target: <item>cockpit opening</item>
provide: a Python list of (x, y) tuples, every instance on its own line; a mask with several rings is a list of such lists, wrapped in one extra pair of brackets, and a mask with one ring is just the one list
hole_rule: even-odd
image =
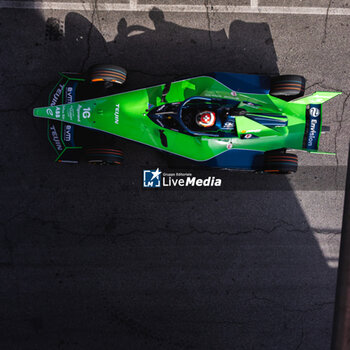
[(153, 108), (148, 114), (149, 118), (158, 125), (165, 128), (193, 135), (226, 136), (232, 137), (237, 135), (235, 124), (235, 116), (239, 115), (243, 115), (247, 112), (243, 109), (237, 108), (238, 102), (230, 100), (201, 97), (192, 97), (181, 103), (173, 103), (165, 104), (161, 106)]

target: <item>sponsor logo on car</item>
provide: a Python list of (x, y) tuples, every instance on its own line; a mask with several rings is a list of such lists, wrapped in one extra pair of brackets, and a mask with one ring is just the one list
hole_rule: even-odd
[(60, 107), (56, 107), (55, 110), (55, 116), (56, 118), (60, 118), (61, 116), (61, 111)]
[(320, 113), (321, 115), (320, 105), (310, 105), (309, 114), (310, 118), (309, 123), (309, 130), (307, 140), (307, 148), (310, 149), (316, 149), (317, 147), (317, 142), (320, 131)]
[(55, 106), (57, 104), (58, 100), (62, 93), (64, 86), (63, 84), (60, 84), (57, 89), (53, 95), (50, 106)]
[(116, 103), (114, 115), (115, 117), (115, 124), (119, 124), (119, 106), (121, 105), (117, 104)]
[(58, 151), (62, 151), (63, 148), (59, 138), (58, 134), (54, 125), (51, 125), (50, 128), (51, 138), (54, 143), (56, 148)]
[(228, 121), (224, 123), (223, 128), (224, 129), (233, 129), (234, 127), (234, 122), (230, 121)]
[(312, 107), (311, 109), (310, 107), (310, 112), (309, 112), (311, 116), (316, 118), (317, 117), (320, 115), (320, 109), (316, 107)]
[(77, 107), (77, 121), (80, 122), (81, 121), (80, 116), (80, 111), (82, 107), (83, 106), (79, 104)]
[(317, 123), (318, 123), (316, 119), (311, 119), (310, 122), (310, 129), (308, 141), (308, 146), (312, 146), (317, 133), (316, 129)]
[(261, 104), (254, 103), (249, 101), (242, 101), (242, 103), (246, 104), (246, 105), (251, 107), (253, 108), (257, 108), (261, 106)]
[(70, 106), (68, 110), (68, 117), (71, 119), (69, 120), (73, 120), (74, 116), (74, 107), (72, 106)]
[(72, 103), (73, 101), (73, 87), (67, 87), (66, 90), (66, 103)]
[(63, 137), (65, 142), (71, 142), (72, 138), (72, 136), (71, 132), (72, 126), (68, 124), (67, 124), (65, 125), (64, 126), (64, 133)]
[(49, 108), (48, 109), (47, 107), (46, 112), (48, 116), (53, 116), (53, 111)]
[(253, 130), (248, 130), (245, 132), (250, 133), (256, 133), (261, 132), (261, 129), (251, 129)]

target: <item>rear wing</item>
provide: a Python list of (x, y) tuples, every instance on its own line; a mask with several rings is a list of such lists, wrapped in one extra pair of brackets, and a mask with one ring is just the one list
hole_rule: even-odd
[(311, 104), (322, 104), (331, 99), (342, 93), (340, 92), (316, 92), (311, 95), (305, 96), (291, 101), (288, 103), (298, 104), (302, 104), (306, 105)]
[(322, 128), (322, 105), (323, 103), (342, 93), (340, 92), (315, 92), (314, 94), (290, 101), (287, 103), (294, 104), (305, 105), (306, 110), (305, 113), (305, 129), (303, 141), (303, 150), (307, 151), (311, 153), (330, 154), (335, 154), (331, 153), (318, 151), (320, 136)]

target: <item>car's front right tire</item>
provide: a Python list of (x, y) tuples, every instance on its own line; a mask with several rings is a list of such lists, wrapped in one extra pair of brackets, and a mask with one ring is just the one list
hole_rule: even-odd
[(303, 96), (305, 91), (305, 85), (306, 81), (303, 76), (295, 75), (280, 75), (282, 76), (272, 77), (271, 80), (271, 85), (269, 95), (280, 98), (286, 101), (289, 101)]
[(266, 152), (264, 158), (264, 172), (268, 173), (285, 174), (295, 173), (298, 168), (298, 157), (296, 154), (288, 153)]

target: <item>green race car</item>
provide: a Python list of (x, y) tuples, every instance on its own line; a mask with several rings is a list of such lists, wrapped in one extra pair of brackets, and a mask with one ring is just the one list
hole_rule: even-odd
[(121, 86), (126, 78), (126, 70), (120, 67), (109, 65), (95, 65), (83, 74), (62, 73), (61, 78), (51, 93), (48, 106), (34, 109), (34, 117), (48, 118), (48, 137), (57, 154), (57, 161), (70, 162), (77, 162), (83, 154), (87, 161), (118, 164), (123, 160), (121, 151), (112, 147), (78, 144), (75, 137), (77, 126), (91, 129), (135, 141), (190, 160), (200, 165), (219, 168), (252, 170), (281, 173), (296, 172), (298, 160), (296, 154), (286, 153), (287, 148), (322, 153), (317, 150), (322, 126), (322, 104), (341, 92), (317, 92), (304, 98), (305, 80), (302, 76), (290, 75), (272, 77), (268, 76), (217, 72), (131, 91), (121, 91)]

